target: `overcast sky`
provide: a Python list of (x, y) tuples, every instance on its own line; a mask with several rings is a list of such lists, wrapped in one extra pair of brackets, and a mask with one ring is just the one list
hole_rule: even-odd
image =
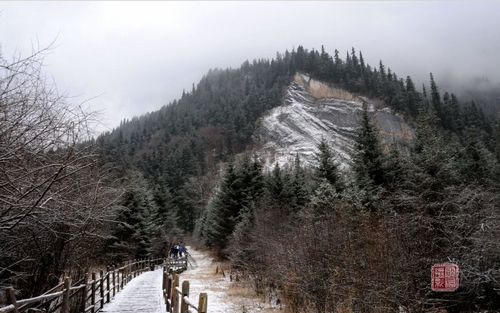
[(438, 81), (450, 82), (457, 86), (472, 79), (487, 77), (495, 85), (500, 81), (500, 2), (473, 1), (415, 2), (264, 2), (0, 2), (0, 42), (2, 54), (6, 59), (18, 54), (28, 54), (34, 46), (44, 47), (57, 38), (55, 46), (46, 58), (46, 73), (56, 81), (59, 89), (72, 96), (75, 102), (99, 96), (90, 102), (92, 109), (102, 111), (103, 130), (118, 126), (120, 120), (154, 110), (176, 98), (211, 68), (237, 67), (247, 59), (271, 57), (278, 51), (290, 50), (298, 45), (319, 49), (323, 43), (328, 52), (338, 49), (343, 52), (352, 47), (362, 51), (366, 60), (373, 65), (381, 59), (401, 76), (408, 74), (420, 81), (427, 78), (430, 71), (434, 72)]

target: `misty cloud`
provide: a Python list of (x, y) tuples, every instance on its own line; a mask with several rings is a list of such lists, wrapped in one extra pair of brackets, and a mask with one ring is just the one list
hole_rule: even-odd
[(30, 53), (33, 45), (44, 47), (57, 38), (55, 45), (46, 58), (46, 73), (55, 79), (60, 89), (78, 101), (100, 95), (89, 103), (92, 108), (103, 112), (103, 121), (107, 129), (118, 125), (120, 120), (157, 109), (179, 96), (211, 68), (237, 67), (246, 59), (273, 57), (276, 52), (302, 45), (308, 48), (320, 48), (322, 43), (330, 53), (337, 47), (343, 54), (352, 47), (362, 51), (369, 64), (376, 65), (380, 58), (401, 76), (409, 74), (419, 82), (427, 82), (428, 72), (433, 71), (437, 80), (450, 88), (459, 88), (484, 78), (493, 89), (500, 84), (500, 65), (498, 61), (500, 21), (498, 17), (500, 2), (412, 2), (157, 2), (1, 2), (0, 7), (0, 40), (2, 56), (8, 58), (13, 55)]

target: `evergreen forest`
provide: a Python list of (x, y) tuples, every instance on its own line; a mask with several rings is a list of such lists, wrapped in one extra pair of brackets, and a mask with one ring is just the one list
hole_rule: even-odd
[[(257, 293), (265, 294), (269, 288), (277, 289), (289, 312), (326, 312), (333, 306), (337, 312), (423, 312), (444, 309), (448, 312), (500, 311), (500, 103), (460, 100), (455, 94), (442, 90), (431, 72), (428, 83), (418, 87), (410, 76), (399, 76), (383, 63), (368, 65), (361, 52), (353, 49), (344, 54), (334, 49), (333, 53), (300, 47), (271, 58), (246, 61), (238, 68), (211, 70), (187, 91), (160, 110), (122, 121), (119, 127), (96, 137), (86, 136), (86, 124), (91, 117), (68, 105), (40, 77), (42, 63), (38, 55), (10, 62), (0, 58), (0, 152), (1, 177), (0, 232), (6, 243), (0, 253), (0, 287), (14, 284), (24, 297), (35, 296), (56, 285), (59, 277), (70, 268), (75, 277), (96, 264), (116, 264), (131, 259), (164, 256), (172, 245), (182, 239), (209, 248), (219, 260), (229, 261), (235, 274), (252, 283)], [(305, 166), (298, 153), (293, 163), (266, 169), (255, 149), (254, 133), (262, 117), (270, 110), (283, 104), (283, 95), (296, 73), (306, 73), (312, 78), (383, 104), (405, 119), (416, 133), (409, 150), (382, 147), (377, 127), (364, 106), (356, 133), (350, 167), (343, 170), (328, 137), (318, 144), (314, 167)], [(461, 273), (460, 289), (452, 293), (436, 293), (429, 290), (430, 266), (446, 262), (458, 263)]]

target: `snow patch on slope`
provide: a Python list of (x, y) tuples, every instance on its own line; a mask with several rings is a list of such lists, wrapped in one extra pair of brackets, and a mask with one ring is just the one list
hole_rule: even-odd
[(257, 152), (265, 164), (265, 168), (269, 170), (276, 163), (283, 167), (292, 163), (297, 153), (306, 166), (314, 165), (315, 161), (314, 155), (317, 151), (317, 146), (322, 138), (326, 139), (336, 153), (338, 162), (344, 170), (350, 166), (355, 134), (358, 127), (363, 105), (365, 103), (379, 131), (383, 143), (387, 145), (393, 142), (399, 145), (406, 145), (413, 139), (413, 131), (400, 116), (396, 115), (387, 107), (377, 108), (375, 101), (362, 97), (356, 96), (344, 90), (332, 87), (322, 82), (312, 79), (304, 73), (298, 73), (288, 88), (284, 100), (284, 104), (273, 109), (260, 120), (260, 124), (255, 134), (255, 140), (259, 147)]

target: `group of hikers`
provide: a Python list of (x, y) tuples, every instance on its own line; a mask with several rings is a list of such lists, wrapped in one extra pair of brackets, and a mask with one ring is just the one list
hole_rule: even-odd
[(170, 257), (175, 258), (177, 258), (187, 256), (187, 250), (183, 242), (180, 242), (180, 243), (173, 245), (170, 250)]

